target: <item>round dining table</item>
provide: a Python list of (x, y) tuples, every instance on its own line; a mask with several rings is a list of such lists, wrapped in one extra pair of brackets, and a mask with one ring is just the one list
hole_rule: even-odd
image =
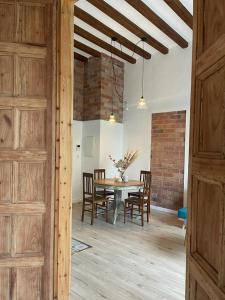
[(130, 180), (127, 182), (117, 181), (114, 179), (99, 179), (94, 181), (95, 187), (98, 188), (115, 191), (114, 192), (114, 199), (112, 207), (110, 210), (108, 219), (109, 223), (113, 224), (117, 224), (116, 223), (117, 218), (122, 206), (124, 207), (124, 202), (122, 197), (122, 193), (123, 191), (136, 190), (143, 188), (144, 184), (143, 182), (134, 180)]

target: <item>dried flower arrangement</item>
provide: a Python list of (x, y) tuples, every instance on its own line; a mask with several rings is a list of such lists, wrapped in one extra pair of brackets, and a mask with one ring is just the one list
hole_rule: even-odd
[(117, 169), (120, 174), (121, 180), (124, 181), (125, 181), (125, 177), (124, 174), (125, 172), (128, 168), (138, 157), (138, 151), (128, 151), (123, 155), (125, 156), (121, 159), (117, 161), (114, 159), (113, 159), (111, 155), (109, 155), (109, 159), (113, 162), (114, 165)]

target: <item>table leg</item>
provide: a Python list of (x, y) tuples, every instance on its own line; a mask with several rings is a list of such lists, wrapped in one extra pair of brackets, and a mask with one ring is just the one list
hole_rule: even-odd
[(122, 196), (122, 190), (117, 190), (113, 191), (115, 192), (114, 200), (113, 202), (112, 209), (109, 213), (109, 217), (108, 219), (109, 223), (114, 224), (115, 224), (120, 210), (121, 205), (123, 205)]

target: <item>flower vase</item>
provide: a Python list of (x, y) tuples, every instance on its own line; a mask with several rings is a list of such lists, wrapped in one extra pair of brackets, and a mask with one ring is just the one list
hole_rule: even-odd
[(124, 173), (125, 175), (125, 170), (123, 171), (120, 170), (119, 172), (120, 176), (122, 182), (125, 182), (125, 176)]

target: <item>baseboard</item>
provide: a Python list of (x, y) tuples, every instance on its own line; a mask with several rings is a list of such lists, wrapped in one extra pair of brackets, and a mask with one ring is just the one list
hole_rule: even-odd
[(154, 211), (155, 210), (168, 213), (172, 214), (177, 215), (177, 211), (161, 207), (153, 205), (151, 205), (151, 207)]

